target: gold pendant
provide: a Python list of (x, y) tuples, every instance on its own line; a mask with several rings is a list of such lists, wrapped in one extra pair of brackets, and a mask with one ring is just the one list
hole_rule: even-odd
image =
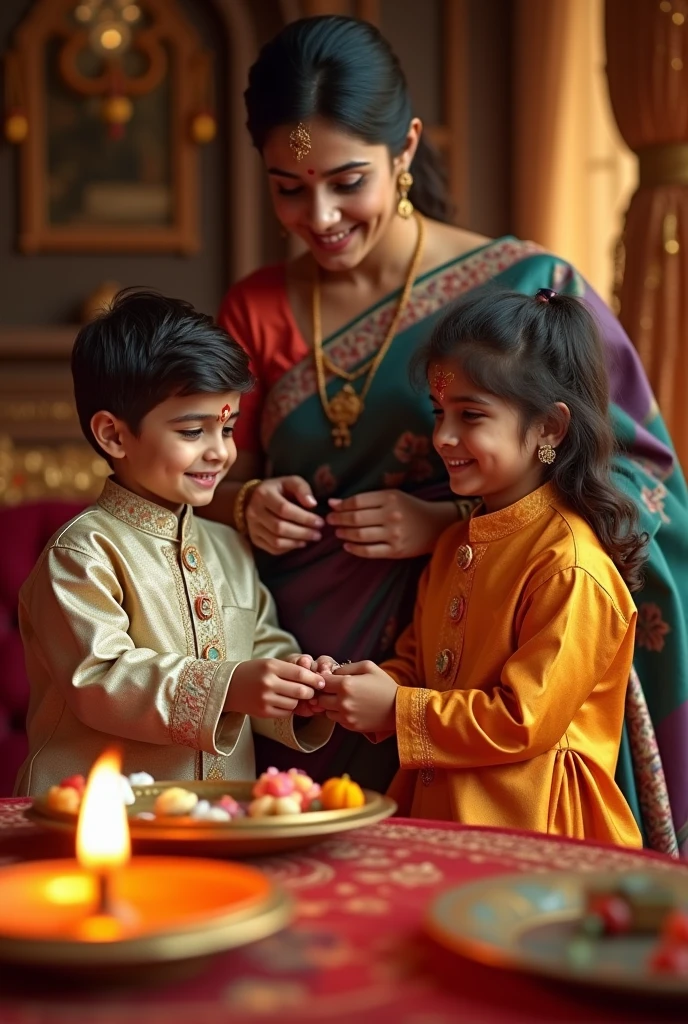
[(333, 423), (332, 434), (333, 440), (336, 447), (349, 447), (351, 443), (350, 427), (356, 423), (363, 411), (363, 401), (351, 385), (347, 383), (341, 391), (334, 396), (328, 403), (329, 411), (329, 417)]

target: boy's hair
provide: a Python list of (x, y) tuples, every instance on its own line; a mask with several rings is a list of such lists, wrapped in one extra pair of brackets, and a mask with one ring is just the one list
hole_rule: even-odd
[(549, 292), (545, 298), (487, 288), (455, 303), (436, 327), (426, 347), (416, 357), (414, 369), (426, 378), (431, 364), (447, 358), (457, 360), (466, 376), (479, 388), (518, 407), (523, 438), (536, 418), (558, 414), (556, 403), (564, 403), (572, 413), (567, 433), (557, 448), (555, 463), (542, 469), (575, 511), (588, 521), (631, 590), (640, 588), (647, 536), (638, 532), (638, 511), (633, 501), (613, 484), (610, 476), (615, 443), (608, 412), (609, 392), (603, 348), (594, 318), (580, 299)]
[(209, 394), (231, 392), (245, 393), (253, 386), (247, 354), (210, 316), (197, 312), (189, 303), (153, 292), (130, 288), (118, 292), (110, 308), (79, 330), (72, 352), (71, 364), (76, 406), (82, 430), (86, 438), (99, 455), (106, 456), (89, 426), (95, 412), (106, 410), (125, 422), (136, 436), (143, 419), (152, 409), (173, 395)]

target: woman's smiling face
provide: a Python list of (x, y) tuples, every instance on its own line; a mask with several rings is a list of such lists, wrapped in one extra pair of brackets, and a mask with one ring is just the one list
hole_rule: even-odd
[(307, 124), (312, 147), (305, 157), (298, 161), (290, 141), (293, 125), (280, 126), (271, 132), (262, 152), (268, 173), (275, 212), (283, 227), (303, 240), (319, 264), (327, 271), (350, 270), (358, 265), (383, 237), (396, 210), (398, 174), (409, 164), (409, 149), (392, 160), (386, 145), (371, 145), (341, 130), (326, 120), (315, 118)]

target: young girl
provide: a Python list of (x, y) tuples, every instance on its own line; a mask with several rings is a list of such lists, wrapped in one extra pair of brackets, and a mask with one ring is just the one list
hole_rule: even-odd
[(523, 829), (640, 847), (640, 831), (614, 779), (622, 728), (626, 688), (632, 663), (636, 611), (629, 591), (640, 586), (645, 538), (638, 533), (635, 507), (610, 481), (613, 437), (607, 415), (608, 389), (602, 348), (593, 319), (580, 301), (542, 288), (534, 298), (510, 292), (476, 294), (455, 307), (436, 329), (422, 357), (436, 419), (434, 445), (446, 465), (455, 494), (483, 497), (471, 520), (445, 531), (420, 582), (413, 622), (397, 643), (396, 656), (379, 667), (367, 661), (325, 673), (327, 692), (313, 700), (330, 718), (377, 741), (396, 732), (401, 768), (390, 789), (403, 815)]

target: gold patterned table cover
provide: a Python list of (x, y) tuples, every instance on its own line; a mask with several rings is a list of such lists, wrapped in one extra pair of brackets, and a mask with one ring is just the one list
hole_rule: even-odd
[[(518, 871), (589, 870), (653, 867), (660, 870), (684, 870), (666, 857), (523, 833), (463, 827), (446, 823), (394, 819), (291, 853), (253, 861), (297, 897), (297, 916), (290, 929), (270, 939), (218, 957), (194, 976), (165, 984), (107, 993), (88, 993), (71, 990), (41, 992), (40, 978), (28, 989), (3, 978), (0, 990), (0, 1023), (9, 1024), (241, 1024), (312, 1022), (396, 1024), (519, 1024), (560, 1021), (647, 1022), (688, 1019), (686, 1008), (628, 1000), (475, 965), (443, 950), (423, 935), (422, 922), (430, 898), (448, 886), (498, 873)], [(35, 856), (42, 832), (22, 815), (30, 801), (0, 800), (0, 858), (3, 862)]]

